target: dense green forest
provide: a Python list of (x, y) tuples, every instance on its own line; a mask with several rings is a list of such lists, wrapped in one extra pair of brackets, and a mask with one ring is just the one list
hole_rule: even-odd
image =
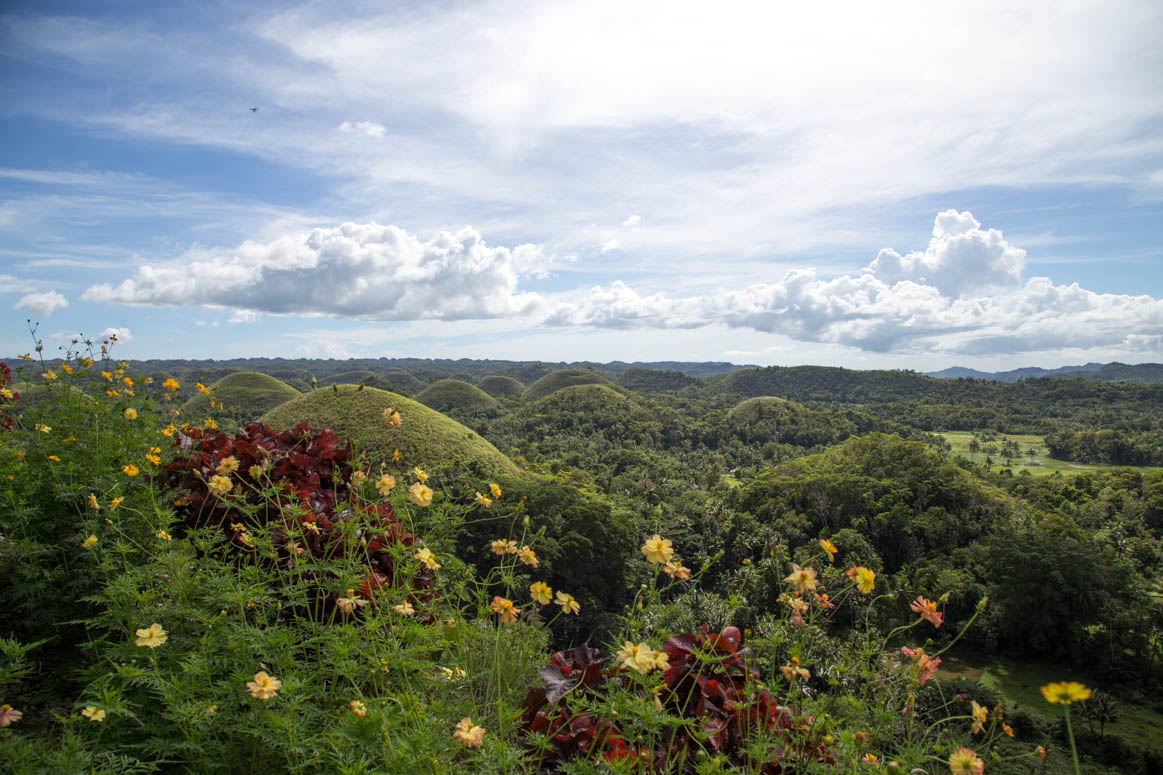
[[(129, 391), (108, 372), (66, 369), (79, 396), (155, 391), (149, 410), (180, 437), (195, 426), (246, 435), (258, 420), (280, 431), (304, 421), (312, 431), (334, 429), (338, 443), (354, 442), (378, 475), (429, 482), (441, 503), (460, 510), (456, 520), (411, 524), (468, 572), (489, 579), (490, 590), (514, 570), (493, 546), (499, 523), (537, 532), (538, 579), (574, 594), (581, 611), (554, 619), (544, 633), (552, 649), (607, 645), (633, 620), (647, 632), (772, 632), (773, 617), (788, 612), (788, 569), (815, 566), (830, 593), (846, 584), (843, 568), (861, 568), (876, 575), (877, 606), (854, 593), (820, 598), (829, 615), (810, 627), (796, 659), (842, 653), (871, 632), (895, 649), (920, 597), (938, 602), (945, 621), (974, 624), (928, 631), (926, 649), (945, 649), (967, 664), (1046, 664), (1101, 686), (1103, 702), (1126, 709), (1126, 720), (1163, 709), (1163, 472), (1149, 467), (1163, 465), (1163, 385), (1055, 377), (1005, 383), (971, 379), (942, 380), (904, 371), (862, 372), (823, 367), (739, 368), (724, 364), (557, 364), (490, 361), (311, 361), (252, 359), (227, 362), (130, 361), (118, 367), (138, 380)], [(1053, 458), (1092, 465), (1075, 473), (1015, 474), (1003, 464), (1022, 449), (992, 460), (953, 455), (941, 431), (1038, 435)], [(1095, 733), (1077, 729), (1095, 771), (1151, 772), (1163, 766), (1163, 735), (1135, 735), (1111, 713)], [(0, 618), (4, 637), (26, 644), (56, 638), (34, 611), (41, 581), (9, 575), (0, 588), (13, 604)], [(25, 428), (63, 427), (64, 418), (35, 414), (46, 398), (73, 401), (39, 372), (59, 372), (68, 361), (56, 358), (13, 378), (15, 417)], [(650, 580), (637, 543), (662, 535), (694, 575), (685, 587), (666, 587), (639, 621), (633, 612)], [(1051, 742), (1062, 758), (1063, 730), (1032, 710), (1014, 709), (999, 752)], [(1002, 688), (946, 671), (934, 683), (994, 705), (1014, 701)], [(804, 688), (809, 697), (842, 696), (855, 677), (821, 672)], [(79, 486), (42, 496), (59, 505), (90, 491)], [(382, 426), (395, 410), (404, 416), (397, 432)], [(94, 614), (83, 605), (69, 614), (77, 621)], [(485, 484), (521, 498), (491, 497)], [(516, 581), (533, 580), (518, 565)]]

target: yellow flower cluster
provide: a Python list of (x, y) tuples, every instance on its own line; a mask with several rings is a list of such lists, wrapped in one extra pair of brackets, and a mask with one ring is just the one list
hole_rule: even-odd
[(644, 642), (636, 644), (626, 640), (617, 654), (617, 658), (622, 666), (636, 671), (643, 675), (655, 669), (666, 670), (670, 667), (666, 653), (654, 649)]

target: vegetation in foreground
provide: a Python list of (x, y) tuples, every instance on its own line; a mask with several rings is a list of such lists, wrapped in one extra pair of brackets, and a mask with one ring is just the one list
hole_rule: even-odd
[[(6, 386), (0, 456), (4, 612), (0, 616), (0, 753), (16, 772), (904, 772), (1071, 772), (1080, 766), (1149, 772), (1158, 754), (1091, 731), (1091, 689), (1074, 680), (1047, 680), (1038, 714), (1008, 706), (986, 686), (935, 677), (950, 647), (999, 645), (1092, 660), (1106, 644), (1104, 676), (1133, 675), (1146, 687), (1157, 677), (1158, 631), (1140, 586), (1155, 562), (1149, 482), (1021, 480), (988, 484), (918, 443), (877, 435), (857, 437), (822, 454), (790, 460), (721, 493), (666, 481), (664, 469), (684, 459), (644, 455), (642, 440), (666, 437), (667, 415), (631, 412), (601, 428), (573, 427), (563, 445), (586, 437), (596, 458), (506, 481), (469, 465), (461, 448), (451, 466), (413, 456), (419, 447), (391, 443), (430, 410), (406, 399), (362, 411), (347, 439), (322, 427), (251, 425), (238, 434), (171, 423), (180, 383), (141, 379), (109, 357), (105, 344), (51, 367), (33, 361), (27, 373), (45, 393), (32, 407)], [(594, 548), (555, 511), (601, 510), (611, 528)], [(627, 557), (601, 579), (561, 567), (578, 551)], [(1100, 514), (1130, 559), (1103, 557), (1105, 541), (1090, 534)], [(615, 466), (659, 482), (620, 494)], [(588, 599), (605, 608), (600, 626), (578, 633)], [(328, 397), (344, 420), (343, 390), (327, 388), (295, 402)], [(840, 414), (798, 414), (796, 434)], [(528, 417), (526, 431), (570, 416), (552, 412)], [(616, 587), (615, 597), (585, 595), (599, 581)], [(552, 448), (525, 445), (532, 468)], [(562, 486), (592, 499), (559, 501)], [(759, 433), (767, 420), (759, 415), (740, 432)], [(1061, 504), (1084, 505), (1065, 521)]]

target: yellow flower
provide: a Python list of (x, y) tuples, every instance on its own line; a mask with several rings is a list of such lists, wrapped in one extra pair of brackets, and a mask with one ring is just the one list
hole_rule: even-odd
[(464, 717), (456, 726), (453, 737), (464, 746), (471, 748), (481, 747), (486, 732), (485, 728), (474, 724), (469, 717)]
[(205, 428), (214, 429), (218, 429), (217, 423), (211, 418), (207, 417), (202, 423)]
[(56, 455), (48, 455), (48, 460), (55, 462), (60, 462), (60, 457)]
[(86, 368), (92, 367), (93, 363), (93, 360), (87, 357), (81, 358), (79, 362)]
[(195, 384), (195, 389), (201, 393), (209, 395), (210, 393), (209, 389), (204, 385), (199, 382)]
[(393, 606), (393, 611), (402, 616), (409, 617), (414, 616), (415, 610), (409, 601), (405, 600), (403, 603)]
[(161, 431), (162, 434), (168, 437), (172, 437), (173, 433), (177, 430), (173, 423), (169, 423), (168, 426)]
[(110, 397), (119, 397), (120, 393), (116, 390), (106, 390), (106, 395)]
[(49, 370), (41, 375), (44, 379), (49, 381), (57, 379), (57, 375), (53, 370)]
[(475, 502), (488, 509), (492, 504), (492, 500), (478, 491), (475, 494), (474, 498)]
[(109, 507), (110, 513), (116, 510), (120, 504), (124, 501), (124, 497), (118, 497), (113, 499), (110, 503)]
[(512, 601), (495, 595), (490, 605), (491, 610), (500, 615), (500, 619), (502, 623), (511, 623), (516, 621), (517, 617), (520, 613), (520, 609), (515, 607)]
[(793, 570), (791, 574), (785, 578), (785, 582), (792, 584), (798, 593), (802, 593), (805, 591), (814, 591), (817, 586), (817, 572), (811, 567), (803, 568), (793, 563)]
[(392, 462), (399, 462), (400, 458), (400, 454), (398, 449), (395, 449), (393, 453), (392, 460)]
[(554, 599), (555, 604), (561, 607), (563, 613), (568, 614), (578, 614), (580, 610), (580, 606), (572, 595), (558, 591)]
[(146, 454), (145, 459), (155, 465), (160, 465), (161, 459), (159, 455), (153, 454)]
[(7, 400), (13, 400), (14, 396), (13, 392), (7, 388), (0, 388), (0, 397), (1, 397)]
[(132, 477), (136, 476), (140, 473), (139, 468), (132, 464), (124, 465), (122, 469), (127, 476)]
[(988, 719), (988, 708), (981, 706), (977, 701), (971, 701), (971, 716), (973, 720), (973, 724), (971, 728), (971, 734), (977, 734), (984, 731), (984, 726)]
[(282, 683), (277, 679), (268, 675), (264, 670), (256, 673), (253, 680), (245, 683), (251, 696), (264, 701), (273, 698), (282, 687)]
[(544, 582), (538, 581), (530, 585), (530, 595), (533, 601), (542, 605), (548, 605), (552, 599), (552, 589)]
[(392, 407), (388, 407), (383, 410), (383, 416), (386, 423), (395, 427), (399, 427), (402, 423), (402, 419), (400, 414), (398, 411), (394, 411)]
[(861, 566), (853, 566), (845, 573), (848, 577), (862, 594), (869, 594), (874, 590), (876, 572)]
[(60, 365), (61, 370), (67, 374), (71, 375), (73, 371), (71, 365), (65, 363)]
[(129, 377), (127, 376), (122, 378), (122, 381), (127, 388), (132, 388), (134, 385), (134, 381)]
[(438, 570), (441, 566), (436, 560), (435, 556), (431, 550), (426, 547), (421, 548), (416, 550), (415, 555), (416, 558), (427, 567), (432, 570)]
[(620, 664), (624, 667), (632, 669), (642, 674), (646, 674), (655, 668), (659, 662), (655, 656), (655, 651), (645, 641), (635, 645), (629, 641), (625, 641), (622, 647), (617, 654)]
[(98, 543), (98, 539), (95, 535), (91, 535), (83, 540), (82, 545), (83, 548), (87, 549), (91, 548)]
[(412, 472), (416, 479), (422, 482), (426, 482), (428, 476), (422, 469), (418, 467), (413, 467)]
[(354, 589), (350, 588), (346, 590), (346, 596), (337, 598), (337, 607), (345, 614), (349, 614), (358, 608), (367, 605), (368, 601), (356, 595)]
[(820, 539), (819, 543), (824, 552), (827, 554), (829, 563), (833, 562), (835, 555), (838, 551), (834, 544), (829, 539)]
[(232, 481), (227, 477), (219, 475), (213, 475), (207, 485), (208, 490), (215, 495), (220, 497), (228, 492), (232, 489), (233, 485)]
[(466, 671), (459, 667), (450, 668), (444, 667), (440, 667), (440, 670), (444, 678), (449, 681), (456, 680), (454, 679), (467, 677)]
[(171, 377), (166, 379), (162, 384), (163, 387), (173, 392), (179, 391), (180, 385), (176, 380)]
[(972, 749), (960, 748), (951, 755), (948, 761), (949, 768), (952, 775), (981, 775), (984, 771), (984, 763), (976, 754)]
[(518, 558), (521, 562), (534, 568), (539, 567), (539, 561), (534, 552), (528, 545), (523, 545), (518, 552)]
[(265, 472), (265, 465), (261, 464), (253, 464), (248, 469), (248, 473), (251, 478), (252, 479), (256, 480), (261, 478)]
[(108, 382), (113, 383), (113, 376), (111, 372), (105, 371), (101, 371), (101, 376)]
[(383, 474), (375, 486), (377, 490), (382, 496), (387, 497), (396, 484), (394, 477), (388, 474)]
[(673, 558), (674, 552), (671, 541), (667, 539), (663, 539), (656, 533), (644, 543), (640, 550), (651, 564), (662, 564), (668, 562)]
[(94, 494), (90, 493), (87, 498), (88, 504), (91, 509), (95, 510), (99, 510), (100, 506)]
[(362, 701), (354, 700), (349, 703), (349, 707), (353, 715), (360, 718), (366, 717), (367, 713), (366, 705)]
[(810, 673), (807, 669), (802, 667), (797, 657), (792, 657), (789, 662), (779, 668), (781, 673), (786, 680), (793, 683), (798, 679), (806, 681), (810, 679)]
[(235, 456), (231, 455), (220, 460), (216, 469), (217, 474), (221, 476), (228, 476), (238, 471), (240, 467), (240, 463)]
[(48, 433), (52, 430), (51, 426), (44, 424), (39, 424), (36, 426), (36, 430), (43, 433)]
[(1062, 682), (1058, 683), (1051, 683), (1041, 687), (1041, 692), (1048, 703), (1068, 705), (1078, 701), (1084, 701), (1090, 698), (1092, 690), (1077, 682)]
[(160, 624), (154, 622), (147, 628), (136, 630), (136, 639), (135, 644), (140, 647), (147, 647), (151, 649), (155, 648), (163, 644), (167, 641), (167, 634)]
[(166, 541), (172, 541), (171, 536), (163, 529), (155, 532), (155, 537), (161, 540)]
[(409, 499), (418, 506), (425, 507), (431, 505), (433, 493), (432, 489), (419, 482), (415, 482), (408, 490)]
[(62, 438), (62, 443), (72, 443), (77, 441), (76, 437), (71, 435), (63, 439)]
[(93, 706), (86, 706), (81, 712), (82, 716), (89, 719), (90, 721), (99, 723), (103, 721), (107, 714), (103, 709), (100, 709)]

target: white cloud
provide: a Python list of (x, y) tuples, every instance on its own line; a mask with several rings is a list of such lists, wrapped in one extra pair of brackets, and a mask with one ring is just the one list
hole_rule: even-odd
[(443, 232), (425, 242), (395, 226), (348, 223), (339, 226), (281, 238), (268, 243), (246, 242), (234, 251), (189, 252), (179, 262), (141, 265), (135, 275), (114, 287), (108, 284), (93, 285), (82, 294), (83, 300), (166, 306), (220, 306), (252, 311), (305, 316), (322, 315), (373, 320), (476, 319), (507, 317), (529, 312), (539, 302), (536, 295), (516, 291), (520, 275), (540, 273), (547, 260), (539, 247), (523, 244), (512, 249), (487, 245), (477, 231), (467, 227), (455, 233)]
[(68, 301), (63, 295), (55, 291), (37, 293), (30, 293), (20, 298), (13, 307), (17, 309), (24, 310), (38, 316), (48, 316), (58, 309), (68, 307)]
[(624, 220), (621, 227), (626, 228), (637, 228), (641, 223), (641, 216), (634, 214)]
[(119, 344), (129, 344), (134, 338), (128, 327), (108, 327), (96, 338), (102, 340), (111, 338), (115, 336)]
[(600, 254), (607, 254), (618, 249), (619, 247), (619, 242), (613, 238), (608, 240), (604, 241), (600, 249)]
[(237, 324), (244, 323), (248, 324), (260, 321), (260, 316), (256, 311), (240, 309), (233, 312), (228, 322)]
[(717, 324), (787, 336), (800, 341), (838, 344), (872, 352), (933, 351), (978, 355), (1063, 348), (1123, 347), (1138, 350), (1158, 348), (1163, 328), (1163, 301), (1144, 295), (1100, 294), (1072, 285), (1054, 285), (1048, 278), (1036, 277), (1021, 283), (1025, 252), (1007, 242), (999, 230), (983, 230), (970, 213), (950, 210), (938, 214), (928, 249), (904, 255), (885, 249), (861, 272), (822, 280), (813, 269), (787, 271), (781, 280), (690, 297), (644, 296), (620, 282), (594, 288), (584, 297), (559, 301), (544, 320), (547, 325), (610, 328), (689, 328)]
[(384, 137), (387, 131), (386, 127), (375, 122), (367, 121), (360, 121), (353, 123), (350, 121), (345, 121), (337, 127), (339, 131), (349, 134), (354, 133), (361, 133), (374, 138)]

